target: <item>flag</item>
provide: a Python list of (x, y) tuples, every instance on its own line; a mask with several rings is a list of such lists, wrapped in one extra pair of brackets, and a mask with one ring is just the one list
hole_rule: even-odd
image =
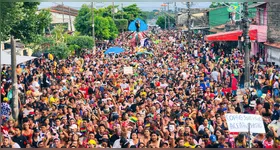
[(136, 117), (130, 117), (130, 121), (134, 123), (136, 123), (138, 120), (138, 118)]

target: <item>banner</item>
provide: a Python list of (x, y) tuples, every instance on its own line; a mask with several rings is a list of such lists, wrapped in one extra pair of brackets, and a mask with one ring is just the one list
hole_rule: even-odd
[[(249, 132), (249, 128), (251, 133), (266, 133), (265, 130), (263, 121), (262, 116), (258, 115), (248, 114), (226, 114), (226, 121), (228, 125), (228, 128), (230, 132)], [(249, 124), (250, 122), (250, 127), (248, 126)]]
[(124, 74), (133, 74), (133, 67), (124, 67)]

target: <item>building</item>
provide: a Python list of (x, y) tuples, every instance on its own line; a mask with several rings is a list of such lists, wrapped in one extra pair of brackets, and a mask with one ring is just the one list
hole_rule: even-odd
[[(280, 9), (280, 3), (276, 2), (268, 2), (263, 5), (264, 9), (262, 13), (264, 14), (264, 17), (262, 18), (267, 18), (267, 41), (268, 42), (264, 43), (266, 52), (266, 60), (269, 62), (273, 62), (277, 65), (280, 65), (280, 54), (279, 56), (280, 50), (280, 26), (279, 22), (280, 20), (279, 13), (278, 13)], [(265, 25), (265, 20), (264, 23)]]
[[(228, 11), (228, 6), (225, 6), (221, 7), (213, 8), (209, 9), (209, 22), (210, 32), (214, 34), (215, 33), (223, 32), (228, 31), (232, 31), (240, 29), (240, 26), (239, 28), (241, 18), (240, 16), (241, 12), (241, 8), (238, 9), (236, 13), (232, 13)], [(249, 11), (249, 18), (255, 18), (256, 14), (256, 9), (255, 7), (251, 7), (248, 11)], [(248, 3), (251, 5), (254, 3), (250, 2)]]
[[(264, 48), (264, 44), (267, 40), (267, 30), (268, 28), (266, 24), (267, 20), (266, 13), (267, 7), (266, 3), (262, 2), (254, 3), (250, 2), (252, 3), (249, 3), (249, 19), (251, 22), (249, 29), (251, 55), (257, 55), (257, 54), (264, 57), (266, 53)], [(215, 28), (219, 27), (221, 29), (219, 30), (215, 29), (217, 32), (218, 30), (217, 34), (208, 35), (205, 39), (209, 41), (216, 42), (239, 42), (243, 34), (241, 23), (241, 21), (236, 19), (232, 21), (226, 22), (226, 24), (221, 24), (226, 21), (226, 14), (229, 15), (229, 20), (231, 16), (229, 12), (224, 12), (227, 11), (224, 7), (220, 7), (222, 8), (212, 10), (212, 12), (210, 9), (209, 16), (209, 23), (211, 28), (210, 31), (212, 32), (214, 27)], [(240, 18), (239, 14), (237, 13), (235, 18)], [(214, 14), (218, 14), (220, 13), (221, 14), (215, 17), (214, 18)], [(240, 47), (241, 47), (241, 43), (238, 43)]]
[[(194, 32), (201, 31), (207, 31), (209, 30), (208, 17), (208, 11), (205, 9), (191, 9), (191, 20), (190, 18), (191, 30), (193, 30)], [(183, 28), (181, 29), (183, 30), (187, 30), (187, 28), (188, 14), (186, 12), (182, 11), (178, 17), (178, 26)]]
[[(30, 49), (26, 48), (24, 44), (20, 42), (20, 40), (19, 39), (15, 39), (16, 44), (15, 48), (16, 46), (16, 54), (20, 56), (31, 56), (32, 52)], [(10, 54), (11, 52), (11, 45), (10, 41), (11, 43), (10, 39), (6, 41), (2, 41), (1, 44), (1, 50), (6, 52)]]
[(54, 6), (50, 8), (49, 7), (51, 14), (52, 20), (51, 24), (52, 24), (49, 30), (51, 31), (55, 25), (59, 24), (63, 24), (67, 27), (68, 31), (75, 31), (74, 22), (75, 19), (78, 14), (78, 10), (71, 8), (67, 6), (61, 5), (56, 5), (58, 6)]
[(267, 29), (268, 31), (267, 22), (267, 3), (265, 2), (257, 2), (259, 3), (254, 3), (248, 7), (251, 8), (256, 8), (256, 15), (254, 19), (255, 20), (251, 22), (250, 29), (257, 29), (258, 33), (257, 34), (257, 39), (256, 41), (252, 41), (251, 46), (251, 55), (258, 55), (264, 58), (265, 58), (266, 52), (264, 44), (267, 40)]

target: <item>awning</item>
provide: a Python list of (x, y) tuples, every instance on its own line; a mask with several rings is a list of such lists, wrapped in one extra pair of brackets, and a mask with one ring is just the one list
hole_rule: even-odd
[[(11, 65), (11, 55), (6, 52), (2, 51), (1, 54), (1, 64)], [(16, 64), (19, 64), (24, 63), (30, 60), (36, 59), (36, 57), (24, 56), (20, 56), (16, 55)]]
[[(205, 40), (208, 41), (238, 41), (239, 36), (242, 36), (243, 31), (241, 30), (238, 30), (234, 31), (226, 32), (214, 34), (205, 36)], [(256, 40), (257, 38), (257, 29), (254, 29), (249, 31), (250, 40)]]

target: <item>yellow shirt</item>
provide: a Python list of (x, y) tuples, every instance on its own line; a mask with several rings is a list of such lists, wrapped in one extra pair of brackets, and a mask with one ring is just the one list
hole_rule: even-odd
[(57, 98), (52, 97), (49, 99), (50, 105), (56, 104), (59, 100), (58, 98)]
[(48, 54), (48, 58), (51, 60), (55, 59), (54, 58), (52, 54)]
[(186, 142), (184, 145), (185, 147), (190, 148), (195, 148), (197, 146), (195, 145), (190, 145), (189, 142)]

